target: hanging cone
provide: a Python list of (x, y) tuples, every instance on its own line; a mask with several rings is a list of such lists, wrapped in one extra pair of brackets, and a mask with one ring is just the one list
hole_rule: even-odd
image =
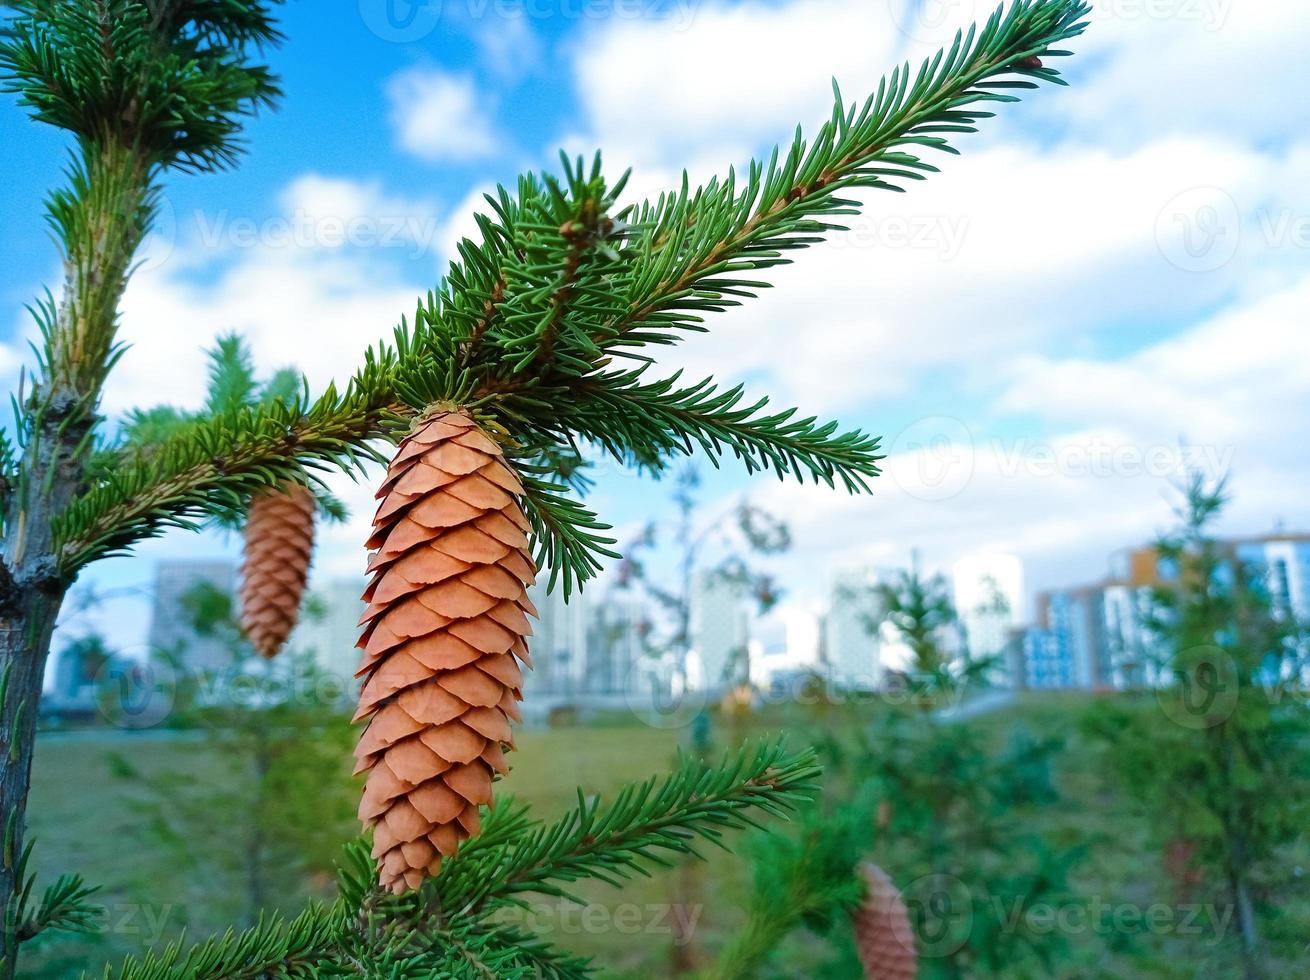
[(866, 980), (913, 980), (917, 975), (917, 958), (915, 942), (906, 907), (900, 893), (885, 872), (871, 863), (864, 863), (858, 870), (865, 883), (864, 903), (851, 914), (858, 954)]
[(479, 828), (479, 806), (491, 803), (493, 775), (508, 772), (503, 750), (514, 746), (509, 720), (521, 720), (516, 702), (522, 698), (520, 661), (529, 666), (526, 638), (532, 633), (525, 614), (537, 615), (525, 591), (536, 575), (525, 536), (529, 525), (517, 498), (524, 490), (495, 443), (466, 415), (443, 411), (421, 421), (399, 447), (378, 495), (381, 500), (368, 546), (373, 549), (361, 640), (363, 685), (356, 719), (370, 719), (356, 749), (357, 772), (369, 772), (358, 815), (372, 829), (382, 885), (397, 893), (415, 888)]
[(312, 493), (301, 484), (288, 483), (279, 488), (264, 491), (252, 498), (246, 521), (241, 591), (241, 627), (259, 654), (270, 659), (278, 653), (296, 624), (312, 557), (316, 503)]

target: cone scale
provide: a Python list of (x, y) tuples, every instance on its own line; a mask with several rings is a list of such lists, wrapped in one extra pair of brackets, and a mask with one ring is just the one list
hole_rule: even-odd
[(261, 492), (252, 499), (246, 519), (240, 602), (240, 625), (257, 652), (265, 658), (272, 658), (279, 652), (296, 624), (312, 558), (316, 504), (312, 492), (300, 484), (288, 483), (280, 487)]
[(380, 504), (375, 520), (362, 636), (361, 692), (357, 720), (369, 720), (356, 749), (357, 773), (368, 773), (358, 816), (372, 831), (381, 884), (398, 894), (417, 887), (479, 829), (479, 806), (492, 803), (492, 778), (508, 771), (504, 751), (514, 746), (510, 721), (519, 721), (523, 665), (530, 666), (526, 638), (532, 634), (527, 616), (537, 614), (525, 592), (536, 576), (527, 540), (528, 522), (519, 501), (523, 488), (496, 443), (465, 414), (440, 411), (421, 420), (400, 445), (378, 493)]
[(858, 871), (865, 884), (865, 900), (851, 915), (858, 955), (866, 980), (915, 980), (917, 973), (916, 945), (905, 903), (895, 885), (883, 870), (871, 863), (864, 863)]

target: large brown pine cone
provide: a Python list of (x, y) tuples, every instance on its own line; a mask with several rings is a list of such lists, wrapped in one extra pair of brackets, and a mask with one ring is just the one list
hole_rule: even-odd
[(917, 959), (916, 946), (906, 907), (900, 893), (886, 873), (872, 863), (864, 863), (858, 870), (866, 885), (864, 902), (852, 914), (857, 950), (867, 980), (913, 980), (917, 975)]
[(241, 595), (240, 625), (259, 654), (267, 658), (275, 657), (296, 624), (312, 558), (316, 503), (310, 490), (296, 483), (287, 483), (281, 487), (263, 491), (252, 499), (246, 519)]
[(479, 828), (479, 806), (491, 803), (493, 774), (508, 772), (503, 749), (513, 747), (510, 720), (521, 720), (516, 701), (521, 700), (522, 674), (517, 660), (529, 665), (526, 638), (532, 633), (525, 614), (537, 614), (525, 592), (535, 575), (526, 537), (528, 522), (518, 501), (523, 489), (495, 442), (464, 414), (442, 411), (421, 421), (399, 447), (378, 495), (381, 501), (368, 547), (377, 549), (368, 567), (374, 577), (364, 595), (362, 688), (357, 719), (370, 719), (356, 749), (357, 771), (369, 773), (358, 815), (373, 831), (382, 885), (398, 893), (415, 888)]

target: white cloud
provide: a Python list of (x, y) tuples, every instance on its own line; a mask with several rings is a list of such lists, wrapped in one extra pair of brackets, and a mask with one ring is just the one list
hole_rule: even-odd
[(1017, 365), (1013, 382), (996, 402), (999, 411), (1033, 414), (1055, 425), (1096, 421), (1134, 433), (1139, 444), (1160, 444), (1181, 438), (1212, 451), (1217, 458), (1231, 455), (1236, 474), (1258, 476), (1245, 491), (1268, 499), (1264, 478), (1272, 477), (1287, 490), (1282, 506), (1300, 501), (1310, 467), (1287, 448), (1303, 441), (1303, 421), (1310, 412), (1310, 334), (1305, 329), (1305, 311), (1310, 305), (1309, 274), (1292, 287), (1237, 308), (1227, 310), (1185, 332), (1116, 360), (1069, 357), (1032, 357)]
[(435, 246), (441, 226), (432, 201), (405, 198), (387, 193), (378, 181), (365, 181), (308, 173), (293, 180), (280, 196), (280, 203), (293, 224), (297, 237), (290, 243), (303, 247), (341, 248), (347, 246), (370, 248), (407, 246), (410, 253), (421, 253)]
[(838, 0), (800, 0), (780, 5), (758, 2), (701, 4), (688, 23), (678, 19), (615, 19), (584, 35), (574, 50), (574, 85), (593, 136), (615, 162), (679, 170), (687, 157), (718, 156), (718, 167), (735, 161), (740, 148), (787, 138), (796, 121), (819, 122), (831, 111), (831, 78), (835, 75), (851, 96), (872, 86), (901, 39), (881, 4), (852, 4)]
[(10, 386), (16, 379), (24, 360), (15, 345), (0, 342), (0, 381)]
[[(1249, 534), (1269, 531), (1279, 518), (1298, 531), (1310, 526), (1310, 505), (1303, 490), (1310, 481), (1310, 460), (1290, 448), (1303, 442), (1303, 421), (1310, 412), (1310, 340), (1302, 326), (1310, 297), (1310, 275), (1292, 287), (1219, 314), (1171, 338), (1119, 358), (1032, 357), (1014, 367), (989, 410), (965, 422), (937, 417), (910, 424), (910, 435), (888, 439), (889, 457), (869, 499), (818, 488), (767, 483), (755, 499), (788, 517), (798, 548), (790, 578), (796, 582), (820, 582), (823, 568), (842, 563), (906, 564), (912, 548), (920, 549), (927, 565), (940, 568), (969, 553), (999, 551), (1022, 556), (1033, 589), (1094, 579), (1107, 573), (1107, 557), (1115, 550), (1141, 543), (1172, 522), (1170, 485), (1188, 464), (1215, 476), (1228, 471), (1233, 498), (1224, 531)], [(1016, 434), (1005, 422), (1012, 412), (1043, 420), (1041, 431)]]
[(1250, 233), (1230, 262), (1203, 275), (1178, 266), (1176, 236), (1182, 231), (1159, 217), (1181, 190), (1210, 185), (1229, 188), (1248, 205), (1243, 217), (1255, 224), (1256, 204), (1276, 186), (1294, 192), (1305, 177), (1264, 156), (1212, 141), (1169, 141), (1126, 154), (1081, 149), (1046, 155), (1029, 145), (987, 149), (944, 164), (944, 172), (903, 195), (870, 193), (866, 213), (830, 243), (796, 255), (796, 264), (769, 274), (776, 287), (714, 321), (708, 334), (694, 336), (663, 358), (700, 377), (712, 373), (750, 379), (758, 387), (814, 412), (878, 407), (921, 386), (930, 372), (946, 372), (946, 399), (955, 402), (951, 389), (993, 385), (997, 369), (1032, 351), (1099, 349), (1118, 323), (1184, 323), (1255, 281), (1252, 274), (1285, 250)]
[(317, 389), (333, 379), (343, 380), (354, 370), (365, 347), (386, 335), (427, 284), (404, 284), (375, 263), (334, 255), (309, 256), (304, 253), (253, 248), (209, 282), (170, 276), (167, 267), (135, 277), (123, 299), (121, 340), (130, 346), (105, 389), (104, 408), (112, 414), (141, 403), (166, 402), (189, 406), (198, 405), (203, 397), (204, 349), (220, 333), (237, 330), (249, 339), (260, 369), (267, 371), (289, 364), (302, 368)]
[(518, 80), (536, 68), (542, 56), (542, 45), (532, 28), (526, 11), (507, 8), (495, 11), (501, 16), (494, 16), (487, 25), (476, 31), (474, 38), (483, 64), (500, 78), (511, 81)]
[(129, 347), (106, 386), (102, 407), (112, 416), (134, 406), (164, 402), (193, 407), (203, 401), (204, 351), (219, 334), (235, 330), (247, 338), (261, 373), (292, 364), (303, 370), (317, 391), (333, 380), (343, 383), (355, 370), (366, 347), (389, 334), (401, 315), (411, 311), (415, 298), (435, 282), (429, 249), (437, 249), (442, 228), (430, 202), (397, 197), (377, 183), (307, 174), (292, 180), (278, 196), (279, 210), (258, 218), (201, 215), (176, 227), (174, 240), (151, 243), (150, 257), (131, 280), (123, 300), (119, 339)]
[(1279, 142), (1310, 127), (1310, 101), (1292, 95), (1310, 86), (1310, 61), (1304, 56), (1304, 39), (1310, 31), (1310, 5), (1297, 0), (1106, 0), (1094, 4), (1093, 24), (1077, 45), (1079, 57), (1070, 64), (1077, 82), (1065, 96), (1042, 108), (1048, 119), (1058, 113), (1075, 136), (1099, 144), (1138, 145), (1147, 140), (1175, 134), (1218, 134), (1227, 139)]
[(386, 91), (391, 110), (391, 118), (399, 148), (427, 161), (467, 161), (486, 157), (496, 152), (499, 143), (492, 126), (493, 106), (470, 77), (450, 74), (435, 68), (418, 67), (401, 71), (389, 80)]
[[(1151, 124), (1147, 113), (1169, 114), (1180, 90), (1162, 84), (1129, 97), (1115, 73), (1150, 59), (1133, 32), (1184, 32), (1177, 55), (1188, 60), (1187, 77), (1207, 71), (1210, 50), (1196, 33), (1221, 16), (1223, 29), (1261, 49), (1259, 39), (1274, 36), (1269, 19), (1238, 11), (1226, 0), (1180, 0), (1175, 18), (1134, 23), (1134, 9), (1159, 18), (1172, 2), (1132, 5), (1113, 1), (1087, 35), (1101, 39), (1090, 56), (1087, 39), (1076, 41), (1080, 79), (1074, 89), (1042, 92), (1027, 105), (1008, 107), (960, 159), (935, 157), (944, 172), (900, 197), (871, 193), (867, 212), (844, 234), (769, 275), (777, 288), (712, 323), (712, 330), (662, 359), (700, 376), (712, 373), (744, 378), (810, 410), (831, 411), (870, 406), (917, 390), (930, 372), (945, 372), (948, 384), (988, 389), (995, 365), (1048, 347), (1097, 351), (1127, 324), (1149, 324), (1155, 334), (1204, 314), (1233, 297), (1278, 289), (1302, 268), (1305, 250), (1287, 244), (1310, 211), (1310, 162), (1303, 147), (1274, 152), (1223, 137), (1196, 127)], [(576, 84), (587, 129), (566, 141), (572, 147), (603, 146), (613, 167), (637, 163), (630, 200), (676, 186), (679, 168), (691, 160), (694, 181), (744, 159), (752, 148), (789, 135), (792, 124), (824, 115), (830, 102), (828, 75), (837, 74), (850, 98), (864, 92), (896, 57), (918, 58), (949, 39), (958, 25), (991, 14), (991, 1), (923, 5), (899, 0), (852, 7), (825, 0), (778, 3), (707, 3), (686, 26), (660, 21), (609, 21), (573, 49)], [(1106, 86), (1110, 104), (1131, 100), (1136, 140), (1116, 143), (1090, 139), (1111, 109), (1082, 110)], [(1087, 138), (1052, 144), (1051, 137), (1076, 134)], [(1180, 23), (1195, 8), (1204, 24)]]
[(476, 221), (477, 214), (490, 215), (494, 213), (484, 196), (495, 193), (495, 186), (490, 184), (483, 184), (472, 189), (451, 209), (449, 221), (445, 225), (439, 240), (440, 253), (446, 261), (452, 261), (458, 258), (458, 245), (465, 237), (480, 242), (481, 234)]

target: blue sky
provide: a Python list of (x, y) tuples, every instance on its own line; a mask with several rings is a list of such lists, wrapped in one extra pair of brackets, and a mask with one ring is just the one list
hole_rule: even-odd
[[(778, 569), (797, 603), (820, 596), (825, 573), (840, 564), (904, 564), (914, 547), (932, 567), (993, 550), (1022, 556), (1031, 587), (1099, 576), (1109, 550), (1143, 539), (1170, 519), (1165, 492), (1183, 438), (1204, 465), (1231, 467), (1237, 497), (1228, 522), (1235, 533), (1310, 526), (1303, 425), (1310, 402), (1310, 103), (1303, 99), (1310, 73), (1300, 45), (1310, 29), (1310, 8), (1293, 0), (1107, 0), (1068, 66), (1072, 89), (1042, 91), (967, 141), (938, 178), (903, 195), (875, 195), (851, 232), (776, 274), (777, 288), (669, 355), (668, 366), (747, 382), (752, 390), (884, 435), (892, 457), (872, 499), (721, 473), (706, 485), (710, 499), (750, 493), (792, 521), (798, 551)], [(222, 175), (168, 178), (163, 215), (123, 306), (123, 338), (133, 346), (106, 392), (107, 413), (159, 400), (194, 406), (201, 394), (202, 349), (225, 329), (248, 334), (263, 370), (297, 362), (318, 386), (351, 373), (360, 353), (435, 283), (483, 191), (527, 168), (554, 167), (556, 150), (605, 151), (611, 175), (634, 166), (633, 196), (672, 187), (682, 167), (701, 180), (824, 118), (834, 74), (848, 97), (861, 97), (898, 58), (919, 59), (990, 3), (789, 0), (351, 0), (334, 4), (293, 0), (285, 6), (286, 45), (269, 55), (287, 90), (281, 109), (252, 121), (242, 167)], [(0, 375), (11, 386), (32, 330), (22, 306), (57, 276), (56, 257), (42, 227), (41, 200), (62, 165), (63, 141), (4, 100), (0, 107), (5, 182), (0, 187)], [(101, 588), (146, 581), (158, 556), (234, 554), (235, 541), (172, 535), (92, 571), (86, 581)], [(667, 490), (605, 468), (593, 504), (624, 533), (660, 507)], [(343, 484), (355, 520), (324, 533), (317, 574), (335, 579), (358, 571), (371, 493)], [(143, 602), (112, 603), (101, 615), (121, 644), (143, 633)]]

